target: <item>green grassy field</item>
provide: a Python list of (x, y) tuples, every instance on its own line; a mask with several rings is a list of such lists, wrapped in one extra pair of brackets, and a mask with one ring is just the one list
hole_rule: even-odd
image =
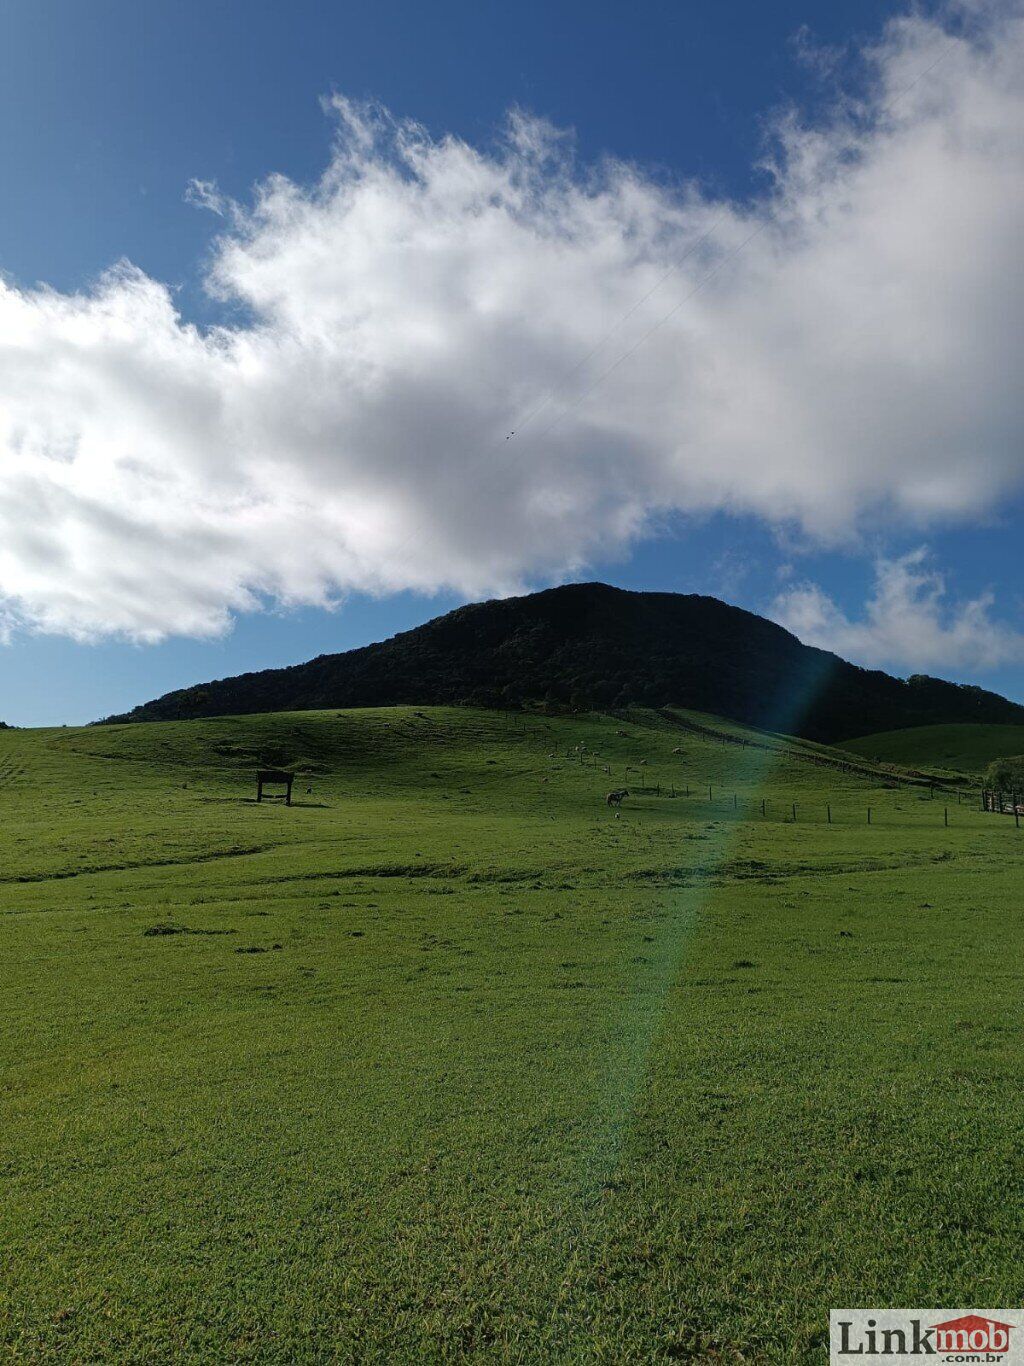
[[(1015, 1305), (1023, 1298), (1021, 969), (1024, 830), (952, 798), (819, 763), (821, 747), (737, 746), (655, 717), (519, 720), (474, 711), (395, 709), (0, 734), (0, 929), (4, 968), (0, 1339), (9, 1360), (73, 1362), (822, 1361), (830, 1305)], [(259, 759), (299, 769), (295, 805), (254, 804), (252, 772)], [(662, 793), (630, 797), (618, 819), (602, 800), (630, 765)]]
[(955, 724), (917, 727), (875, 734), (845, 743), (844, 748), (864, 757), (909, 767), (976, 775), (982, 773), (989, 763), (998, 758), (1024, 754), (1024, 727), (1012, 725)]

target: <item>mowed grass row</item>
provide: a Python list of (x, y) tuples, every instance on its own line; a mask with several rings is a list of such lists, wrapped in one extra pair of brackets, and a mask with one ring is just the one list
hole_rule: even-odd
[[(830, 1304), (1012, 1304), (1020, 1301), (1021, 992), (1019, 888), (1024, 831), (966, 805), (940, 821), (945, 798), (686, 733), (655, 716), (517, 720), (472, 711), (400, 709), (3, 735), (0, 745), (20, 776), (0, 787), (3, 851), (0, 922), (5, 969), (0, 1234), (1, 1337), (12, 1360), (118, 1361), (821, 1360)], [(650, 782), (691, 784), (692, 797), (632, 797), (617, 820), (602, 795), (643, 758)], [(252, 771), (258, 760), (297, 766), (296, 806), (255, 805)]]

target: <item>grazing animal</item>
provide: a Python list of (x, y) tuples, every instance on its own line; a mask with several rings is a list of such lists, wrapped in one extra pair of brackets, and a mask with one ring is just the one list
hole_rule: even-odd
[(625, 789), (613, 790), (608, 793), (606, 797), (606, 804), (609, 806), (621, 806), (622, 800), (629, 795), (629, 791)]

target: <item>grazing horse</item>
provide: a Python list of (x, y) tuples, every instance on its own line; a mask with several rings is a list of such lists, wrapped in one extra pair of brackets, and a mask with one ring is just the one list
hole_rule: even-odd
[(608, 793), (606, 797), (606, 803), (610, 806), (621, 806), (623, 798), (628, 796), (629, 792), (625, 789), (613, 790)]

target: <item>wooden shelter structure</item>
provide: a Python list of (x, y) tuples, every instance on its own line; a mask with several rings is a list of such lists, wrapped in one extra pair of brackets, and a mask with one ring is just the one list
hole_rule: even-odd
[(284, 799), (286, 805), (291, 806), (292, 788), (295, 776), (293, 772), (275, 769), (262, 769), (257, 771), (257, 802), (261, 802), (264, 798), (264, 786), (284, 786), (286, 792), (270, 793), (266, 794), (268, 798)]

